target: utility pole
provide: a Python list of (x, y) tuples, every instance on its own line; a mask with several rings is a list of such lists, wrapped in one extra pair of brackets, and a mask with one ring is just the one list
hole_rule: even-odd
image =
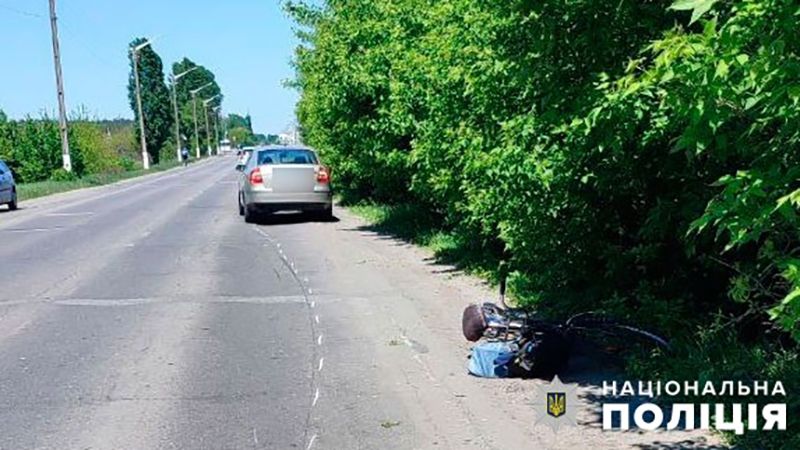
[(68, 137), (67, 121), (64, 94), (63, 81), (57, 25), (56, 9), (55, 0), (49, 0), (49, 4), (53, 51), (57, 90), (59, 113), (59, 126), (62, 148), (62, 156), (63, 168), (68, 172), (72, 171), (69, 142)]
[(197, 109), (197, 104), (196, 97), (199, 92), (207, 87), (212, 85), (214, 83), (210, 82), (196, 89), (189, 91), (192, 97), (193, 109), (194, 135), (196, 154), (197, 159), (201, 158), (200, 157), (199, 136), (198, 132)]
[(196, 92), (192, 91), (193, 112), (194, 128), (195, 147), (196, 153), (196, 158), (198, 159), (200, 158), (199, 137), (198, 130), (197, 113), (197, 109)]
[(172, 86), (172, 98), (174, 110), (175, 129), (176, 145), (176, 160), (181, 162), (181, 150), (180, 127), (180, 120), (177, 102), (177, 83), (174, 74), (170, 78)]
[(177, 99), (177, 83), (179, 79), (191, 72), (199, 68), (199, 66), (195, 66), (179, 74), (172, 74), (170, 78), (172, 85), (172, 97), (174, 110), (175, 120), (176, 143), (177, 159), (179, 162), (181, 159), (181, 150), (180, 125), (180, 120)]
[(212, 153), (210, 142), (210, 130), (208, 116), (209, 111), (207, 106), (221, 95), (217, 94), (203, 101), (203, 110), (205, 117), (205, 125), (206, 137), (207, 151), (209, 157)]
[(209, 113), (206, 101), (203, 105), (203, 110), (205, 118), (205, 128), (206, 136), (207, 152), (207, 156), (212, 156), (212, 150), (210, 144), (210, 133), (208, 117)]
[(219, 142), (220, 142), (219, 129), (219, 115), (220, 107), (218, 107), (213, 110), (214, 114), (215, 141), (216, 154), (219, 155), (220, 151)]
[(141, 90), (138, 67), (138, 52), (142, 49), (150, 45), (151, 41), (147, 41), (132, 48), (131, 50), (132, 54), (137, 104), (139, 119), (140, 135), (140, 139), (143, 163), (143, 167), (145, 170), (149, 170), (149, 157), (147, 149), (144, 118), (141, 95)]

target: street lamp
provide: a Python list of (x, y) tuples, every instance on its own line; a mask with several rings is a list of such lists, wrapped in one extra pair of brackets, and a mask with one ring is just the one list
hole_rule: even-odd
[(210, 132), (208, 118), (208, 105), (215, 100), (221, 95), (217, 94), (203, 101), (204, 112), (205, 120), (205, 126), (207, 146), (207, 152), (210, 157), (212, 152), (210, 144)]
[(180, 127), (180, 120), (177, 101), (177, 83), (179, 79), (191, 72), (199, 68), (199, 66), (195, 66), (178, 74), (171, 74), (170, 78), (172, 86), (172, 97), (175, 117), (176, 143), (177, 160), (181, 161), (181, 150)]
[(147, 152), (144, 119), (141, 96), (141, 90), (138, 69), (138, 52), (151, 44), (151, 41), (147, 40), (144, 42), (131, 48), (134, 70), (135, 87), (139, 117), (140, 137), (141, 148), (143, 161), (143, 166), (145, 170), (149, 170), (149, 156)]
[(219, 121), (221, 106), (217, 106), (216, 108), (213, 108), (214, 116), (215, 140), (216, 154), (219, 155), (220, 153), (220, 148), (219, 144), (220, 142), (219, 125)]
[(197, 108), (196, 95), (202, 90), (214, 84), (213, 82), (210, 82), (196, 89), (189, 91), (192, 97), (193, 107), (194, 132), (195, 142), (196, 156), (199, 160), (200, 156), (199, 139), (197, 117), (196, 118)]

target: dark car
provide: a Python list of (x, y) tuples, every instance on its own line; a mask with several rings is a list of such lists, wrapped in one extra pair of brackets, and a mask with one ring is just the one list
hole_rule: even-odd
[(17, 193), (15, 181), (11, 171), (4, 161), (0, 160), (0, 205), (7, 204), (10, 210), (17, 210)]

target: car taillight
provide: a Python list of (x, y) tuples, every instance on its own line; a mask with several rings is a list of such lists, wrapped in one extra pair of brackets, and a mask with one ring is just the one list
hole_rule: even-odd
[(251, 171), (249, 178), (250, 183), (253, 185), (262, 184), (263, 182), (263, 178), (259, 168), (257, 167)]
[(329, 169), (323, 166), (321, 166), (318, 170), (316, 175), (317, 183), (322, 184), (328, 184), (330, 181), (330, 173)]

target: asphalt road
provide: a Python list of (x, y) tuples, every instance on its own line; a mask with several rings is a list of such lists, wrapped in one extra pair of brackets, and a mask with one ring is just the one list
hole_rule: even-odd
[[(517, 381), (500, 384), (467, 377), (464, 372), (465, 345), (458, 331), (461, 307), (488, 294), (485, 288), (430, 261), (423, 252), (373, 232), (345, 212), (337, 211), (338, 221), (322, 223), (288, 215), (260, 225), (246, 225), (236, 213), (235, 173), (228, 157), (121, 184), (22, 203), (20, 212), (0, 213), (0, 449), (248, 449), (526, 449), (573, 448), (590, 443), (596, 448), (649, 448), (637, 444), (666, 441), (664, 436), (601, 433), (595, 425), (555, 435), (533, 424), (528, 386)], [(715, 448), (700, 437), (696, 449)]]

